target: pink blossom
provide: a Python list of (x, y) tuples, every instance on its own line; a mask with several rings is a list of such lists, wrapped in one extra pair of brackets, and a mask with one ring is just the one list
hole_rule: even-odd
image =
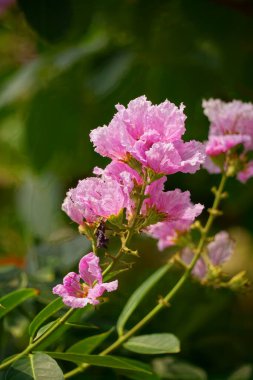
[(92, 251), (81, 259), (79, 263), (79, 274), (71, 272), (66, 275), (63, 280), (63, 284), (56, 285), (52, 290), (54, 294), (61, 296), (65, 304), (73, 308), (82, 308), (89, 304), (97, 305), (99, 302), (98, 298), (102, 296), (105, 291), (110, 292), (115, 291), (118, 287), (118, 282), (117, 280), (107, 283), (103, 283), (102, 278), (102, 272), (99, 263), (99, 259)]
[(169, 174), (181, 171), (192, 173), (199, 169), (204, 160), (205, 154), (201, 143), (193, 141), (188, 143), (184, 143), (181, 138), (185, 131), (184, 123), (186, 118), (183, 112), (184, 106), (177, 107), (172, 103), (167, 100), (159, 105), (152, 105), (144, 95), (130, 102), (127, 108), (121, 105), (116, 106), (117, 112), (108, 126), (99, 127), (91, 132), (90, 137), (98, 153), (116, 160), (122, 160), (127, 162), (129, 154), (145, 166), (151, 168), (158, 173)]
[(252, 142), (250, 136), (242, 135), (220, 135), (218, 136), (210, 136), (208, 142), (206, 146), (206, 151), (207, 155), (212, 156), (216, 156), (222, 153), (226, 153), (227, 152), (232, 148), (240, 144), (244, 144)]
[(159, 249), (162, 250), (168, 246), (175, 245), (180, 234), (184, 233), (188, 230), (195, 219), (203, 210), (203, 206), (200, 204), (191, 204), (189, 191), (183, 192), (181, 190), (177, 189), (173, 191), (163, 192), (152, 191), (152, 188), (149, 192), (150, 198), (145, 201), (143, 208), (154, 207), (160, 212), (167, 215), (165, 220), (157, 223), (148, 227), (145, 232), (151, 236), (159, 240), (158, 245)]
[(253, 161), (249, 161), (249, 162), (245, 164), (243, 169), (237, 174), (237, 178), (240, 182), (245, 183), (246, 183), (249, 178), (253, 177)]
[(129, 202), (129, 194), (127, 194), (119, 183), (111, 178), (98, 178), (89, 178), (82, 180), (80, 180), (76, 188), (69, 190), (63, 203), (62, 208), (72, 220), (79, 224), (82, 224), (84, 220), (90, 223), (94, 222), (100, 218), (107, 218), (111, 215), (117, 215), (121, 209), (126, 207)]
[[(251, 171), (251, 164), (247, 165), (247, 155), (250, 150), (253, 150), (253, 103), (246, 103), (236, 100), (227, 103), (217, 99), (211, 99), (207, 101), (203, 101), (204, 112), (211, 123), (209, 133), (209, 137), (206, 146), (206, 153), (211, 159), (206, 159), (204, 166), (210, 173), (217, 173), (221, 172), (221, 168), (214, 162), (210, 162), (212, 158), (231, 151), (232, 147), (234, 149), (240, 145), (243, 147), (243, 154), (233, 152), (233, 164), (240, 170), (237, 177), (241, 182), (245, 182), (252, 176)], [(224, 169), (226, 169), (227, 162), (224, 160)]]
[(218, 266), (222, 264), (227, 261), (230, 257), (234, 250), (234, 241), (230, 238), (228, 233), (224, 231), (221, 231), (215, 235), (214, 240), (210, 243), (209, 243), (207, 247), (208, 255), (213, 265)]
[(210, 128), (210, 132), (209, 136), (221, 136), (230, 135), (249, 136), (250, 141), (244, 142), (247, 148), (253, 149), (253, 130), (252, 126), (253, 120), (253, 103), (244, 103), (238, 100), (234, 100), (230, 102), (224, 102), (218, 99), (203, 100), (204, 115), (205, 114), (211, 123)]

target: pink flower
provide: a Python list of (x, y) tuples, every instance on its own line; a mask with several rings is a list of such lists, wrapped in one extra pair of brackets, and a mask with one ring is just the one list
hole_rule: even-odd
[(142, 179), (139, 174), (125, 163), (116, 161), (112, 161), (111, 163), (107, 165), (105, 169), (100, 169), (102, 168), (95, 167), (93, 173), (97, 175), (101, 176), (101, 178), (107, 181), (110, 180), (116, 181), (121, 188), (125, 196), (125, 206), (128, 215), (132, 214), (135, 204), (131, 197), (131, 193), (135, 185), (142, 185)]
[[(227, 103), (217, 99), (211, 99), (207, 101), (205, 99), (203, 102), (204, 113), (208, 118), (211, 123), (209, 133), (209, 137), (206, 146), (206, 153), (210, 158), (225, 154), (240, 145), (243, 147), (243, 154), (234, 153), (233, 160), (233, 165), (236, 165), (238, 175), (237, 178), (242, 182), (246, 182), (252, 175), (251, 165), (247, 165), (247, 153), (251, 150), (253, 150), (253, 103), (246, 103), (236, 100)], [(217, 163), (207, 159), (204, 166), (210, 173), (217, 173), (221, 172), (221, 168)], [(222, 161), (219, 165), (223, 166)], [(228, 164), (224, 161), (224, 165)]]
[(152, 105), (144, 95), (130, 102), (127, 108), (121, 105), (116, 106), (117, 112), (108, 126), (99, 127), (91, 132), (90, 137), (98, 153), (116, 160), (122, 160), (127, 162), (129, 154), (146, 167), (152, 168), (156, 173), (169, 174), (181, 171), (183, 172), (192, 173), (196, 171), (204, 161), (205, 156), (202, 144), (194, 141), (188, 143), (184, 143), (181, 138), (185, 131), (184, 123), (186, 118), (183, 112), (184, 106), (182, 105), (178, 108), (167, 100), (159, 105)]
[(210, 243), (209, 243), (207, 247), (208, 255), (213, 265), (218, 266), (222, 264), (228, 260), (232, 254), (234, 250), (234, 241), (230, 238), (228, 233), (224, 231), (221, 231), (215, 235), (214, 240)]
[(209, 99), (208, 101), (204, 100), (203, 103), (204, 113), (208, 118), (211, 123), (210, 128), (210, 132), (209, 136), (221, 136), (232, 135), (247, 136), (251, 139), (245, 143), (247, 148), (253, 149), (253, 130), (252, 126), (253, 118), (253, 103), (244, 103), (238, 100), (234, 100), (231, 102), (224, 102), (218, 99)]
[(102, 273), (99, 264), (99, 259), (92, 251), (81, 259), (79, 263), (79, 274), (71, 272), (66, 275), (63, 280), (63, 284), (56, 285), (52, 290), (54, 294), (61, 296), (65, 304), (73, 308), (82, 308), (89, 304), (97, 305), (99, 302), (98, 298), (102, 296), (105, 291), (111, 292), (116, 290), (118, 287), (118, 282), (117, 280), (107, 283), (102, 283)]
[(190, 194), (188, 191), (184, 192), (178, 189), (166, 192), (158, 192), (155, 190), (149, 189), (150, 198), (145, 201), (143, 208), (144, 208), (143, 213), (145, 212), (145, 208), (151, 207), (155, 207), (158, 211), (167, 215), (165, 220), (157, 223), (148, 227), (145, 232), (151, 236), (159, 240), (158, 245), (159, 249), (162, 250), (168, 246), (175, 245), (180, 234), (184, 233), (188, 230), (195, 219), (203, 210), (203, 206), (200, 204), (193, 205), (190, 200)]
[[(229, 260), (234, 250), (234, 241), (230, 238), (228, 232), (222, 231), (216, 234), (213, 241), (207, 245), (207, 251), (209, 260), (210, 258), (210, 263), (214, 266), (219, 267), (224, 263)], [(192, 274), (200, 279), (205, 278), (208, 273), (208, 266), (201, 256), (196, 263), (192, 271)], [(184, 248), (181, 253), (181, 257), (185, 264), (189, 265), (194, 257), (192, 250), (188, 248)]]
[(129, 202), (129, 196), (119, 183), (111, 178), (86, 178), (88, 179), (80, 180), (76, 188), (69, 190), (63, 203), (62, 208), (72, 220), (81, 225), (85, 221), (91, 223), (96, 221), (100, 218), (107, 218), (111, 215), (117, 215), (121, 209), (126, 207)]

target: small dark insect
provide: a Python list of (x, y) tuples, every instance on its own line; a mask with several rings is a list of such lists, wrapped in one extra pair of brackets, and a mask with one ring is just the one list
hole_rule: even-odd
[(97, 243), (97, 248), (107, 248), (107, 244), (109, 240), (106, 236), (105, 233), (105, 226), (104, 222), (101, 222), (96, 231)]

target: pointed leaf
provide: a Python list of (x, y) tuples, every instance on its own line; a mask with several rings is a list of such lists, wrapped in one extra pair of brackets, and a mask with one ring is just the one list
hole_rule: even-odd
[(6, 374), (5, 379), (12, 380), (58, 380), (63, 380), (64, 378), (63, 373), (56, 361), (49, 356), (43, 353), (34, 353), (36, 354), (31, 354), (18, 360), (7, 370)]
[(90, 355), (80, 354), (68, 353), (52, 352), (48, 352), (47, 354), (57, 359), (67, 361), (73, 362), (77, 364), (86, 363), (96, 366), (107, 367), (112, 368), (125, 369), (134, 371), (138, 371), (147, 373), (151, 373), (141, 362), (131, 359), (127, 359), (122, 357), (116, 356), (110, 356)]
[(44, 325), (38, 330), (36, 335), (34, 339), (35, 340), (37, 339), (47, 331), (55, 322), (56, 321), (52, 321)]
[(156, 375), (157, 374), (151, 373), (151, 374), (140, 372), (130, 371), (124, 370), (120, 370), (119, 373), (123, 375), (127, 378), (129, 379), (136, 380), (160, 380), (161, 378)]
[(29, 335), (34, 338), (35, 333), (44, 322), (53, 315), (64, 306), (64, 305), (61, 298), (59, 297), (50, 303), (35, 316), (29, 327)]
[[(47, 347), (54, 343), (61, 338), (66, 331), (72, 327), (70, 326), (69, 326), (65, 323), (59, 327), (52, 333), (51, 333), (49, 337), (48, 337), (35, 348), (39, 351), (43, 350)], [(81, 319), (83, 320), (87, 318), (94, 312), (94, 308), (90, 305), (89, 305), (84, 309), (76, 309), (69, 319), (68, 322), (79, 323)], [(44, 327), (43, 325), (42, 328)]]
[(38, 295), (38, 290), (31, 288), (23, 288), (25, 289), (20, 289), (16, 290), (11, 293), (8, 294), (0, 299), (1, 308), (0, 309), (0, 318), (7, 314), (9, 312), (27, 299), (35, 296)]
[(95, 325), (90, 323), (79, 323), (65, 322), (65, 325), (71, 327), (79, 329), (98, 329), (98, 326)]
[(144, 282), (142, 284), (131, 296), (122, 311), (118, 319), (117, 324), (117, 330), (120, 335), (122, 335), (124, 328), (125, 325), (129, 318), (145, 296), (151, 289), (167, 272), (170, 268), (169, 264), (166, 265), (160, 268), (155, 272)]
[(174, 353), (178, 353), (180, 350), (180, 343), (178, 339), (175, 335), (167, 333), (161, 333), (159, 334), (154, 334), (138, 336), (132, 338), (127, 341), (124, 345), (125, 348), (131, 351), (142, 354), (149, 354), (154, 355), (152, 354)]
[(249, 364), (245, 364), (234, 372), (228, 379), (229, 380), (250, 380), (252, 379), (253, 371), (253, 366)]
[(129, 267), (125, 267), (127, 268), (123, 268), (116, 271), (110, 272), (106, 275), (105, 274), (104, 281), (105, 282), (106, 282), (112, 279), (113, 278), (114, 278), (119, 274), (128, 270), (129, 270)]
[(158, 358), (152, 361), (154, 372), (163, 379), (178, 380), (188, 380), (192, 379), (197, 380), (207, 380), (207, 376), (204, 370), (200, 368), (183, 361), (176, 360), (171, 357), (166, 357), (162, 358)]
[(110, 330), (101, 334), (94, 335), (81, 340), (70, 347), (66, 352), (71, 353), (75, 353), (88, 354), (92, 352), (109, 336), (113, 330), (113, 329)]

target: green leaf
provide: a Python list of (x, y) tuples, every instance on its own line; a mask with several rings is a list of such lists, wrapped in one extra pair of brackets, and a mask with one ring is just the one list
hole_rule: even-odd
[(127, 359), (122, 357), (116, 356), (110, 356), (90, 355), (80, 354), (68, 353), (52, 352), (48, 352), (48, 355), (60, 360), (68, 361), (73, 362), (77, 364), (86, 363), (96, 366), (106, 367), (113, 368), (124, 369), (143, 372), (147, 373), (151, 373), (141, 362), (131, 359)]
[(145, 216), (143, 223), (141, 224), (141, 228), (144, 228), (150, 225), (155, 224), (162, 221), (166, 218), (166, 214), (161, 212), (158, 212), (155, 207), (149, 207)]
[(127, 268), (123, 268), (116, 271), (110, 272), (109, 273), (105, 275), (104, 280), (104, 282), (106, 282), (113, 278), (114, 278), (119, 274), (128, 270), (129, 270), (129, 267), (125, 267)]
[(126, 222), (126, 209), (121, 209), (119, 213), (116, 215), (112, 215), (108, 218), (107, 222), (112, 228), (116, 228), (115, 227), (119, 229), (125, 228), (124, 225)]
[(86, 338), (81, 340), (70, 347), (66, 352), (71, 353), (77, 353), (88, 354), (92, 352), (109, 336), (113, 330), (114, 329), (112, 329), (108, 331), (103, 333), (92, 336)]
[[(52, 344), (61, 339), (61, 337), (65, 334), (67, 330), (71, 328), (71, 326), (70, 326), (65, 323), (59, 327), (52, 333), (51, 333), (49, 337), (39, 344), (36, 348), (39, 351), (41, 351)], [(94, 308), (90, 305), (89, 305), (84, 309), (76, 309), (69, 319), (68, 322), (73, 323), (78, 323), (83, 320), (89, 317), (94, 312)], [(43, 328), (47, 325), (40, 327)], [(51, 326), (46, 326), (49, 327)], [(39, 333), (40, 329), (38, 332)]]
[(71, 327), (79, 329), (98, 329), (98, 326), (95, 325), (91, 323), (79, 323), (65, 322), (65, 325)]
[(121, 374), (125, 376), (127, 378), (134, 380), (159, 380), (162, 379), (155, 374), (149, 374), (141, 372), (129, 371), (125, 370), (121, 370), (120, 373)]
[(129, 318), (140, 303), (142, 300), (151, 289), (167, 272), (170, 268), (170, 265), (166, 264), (168, 265), (163, 266), (160, 268), (150, 276), (147, 280), (143, 282), (141, 286), (135, 290), (135, 291), (131, 296), (123, 309), (118, 319), (117, 324), (117, 330), (120, 336), (121, 335), (122, 335), (124, 327)]
[(253, 366), (249, 364), (245, 364), (234, 372), (228, 379), (229, 380), (250, 380), (252, 379), (253, 371)]
[(59, 297), (50, 303), (35, 316), (29, 327), (29, 335), (34, 338), (35, 333), (44, 322), (53, 315), (64, 306), (64, 305), (61, 298)]
[(149, 354), (154, 355), (152, 354), (174, 353), (178, 353), (180, 350), (180, 343), (178, 339), (175, 335), (167, 333), (161, 333), (157, 334), (154, 334), (138, 336), (132, 338), (127, 341), (124, 345), (125, 348), (131, 351), (138, 353), (145, 354)]
[[(86, 39), (81, 42), (66, 48), (55, 54), (46, 54), (35, 59), (26, 65), (22, 65), (20, 69), (14, 73), (0, 90), (0, 109), (8, 105), (21, 99), (28, 98), (33, 95), (39, 90), (45, 86), (45, 81), (48, 83), (55, 78), (67, 71), (71, 69), (74, 65), (88, 57), (93, 55), (102, 50), (107, 44), (107, 39), (105, 35), (100, 35), (97, 34), (93, 37)], [(45, 80), (40, 80), (43, 77)]]
[[(97, 328), (96, 326), (89, 324), (80, 324), (68, 322), (64, 323), (64, 326), (67, 326), (69, 328), (73, 327), (78, 328)], [(56, 321), (52, 321), (48, 323), (47, 324), (42, 326), (37, 332), (36, 337), (35, 335), (35, 340), (37, 339), (47, 331)]]
[(34, 339), (35, 340), (37, 339), (47, 331), (55, 322), (56, 321), (52, 321), (44, 325), (38, 330), (36, 335)]
[(204, 370), (198, 367), (192, 365), (186, 362), (182, 361), (175, 360), (174, 358), (168, 357), (163, 358), (159, 358), (152, 361), (154, 371), (157, 375), (164, 379), (177, 380), (207, 380), (207, 376)]
[(10, 367), (6, 373), (5, 379), (12, 380), (50, 380), (63, 380), (64, 378), (63, 373), (56, 361), (49, 356), (43, 353), (34, 353), (36, 354), (31, 354), (18, 360)]
[(23, 288), (25, 289), (20, 289), (16, 290), (11, 293), (8, 294), (0, 299), (1, 308), (0, 309), (0, 318), (4, 316), (20, 304), (29, 298), (36, 296), (38, 294), (38, 290), (37, 290), (33, 288)]

